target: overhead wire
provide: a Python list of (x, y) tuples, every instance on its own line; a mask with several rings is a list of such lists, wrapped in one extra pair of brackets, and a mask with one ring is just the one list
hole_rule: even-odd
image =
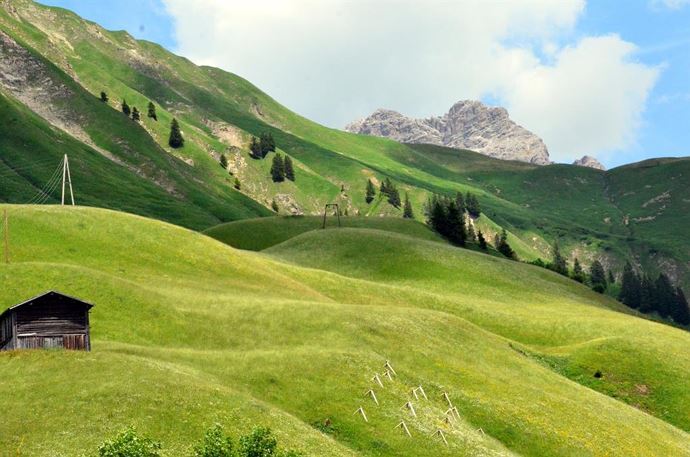
[(54, 191), (56, 186), (60, 181), (60, 172), (62, 168), (62, 163), (54, 171), (51, 176), (41, 189), (40, 188), (36, 194), (27, 204), (40, 204), (45, 202), (50, 197), (50, 193)]

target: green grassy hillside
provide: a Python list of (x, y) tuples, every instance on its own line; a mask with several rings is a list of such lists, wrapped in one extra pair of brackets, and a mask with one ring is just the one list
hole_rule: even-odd
[[(0, 302), (3, 308), (50, 288), (96, 303), (91, 315), (93, 352), (24, 352), (0, 354), (4, 419), (0, 423), (0, 448), (21, 455), (70, 455), (93, 452), (101, 440), (130, 423), (165, 442), (168, 456), (185, 455), (205, 427), (218, 420), (232, 433), (245, 432), (257, 423), (272, 426), (283, 443), (312, 455), (425, 456), (464, 455), (690, 455), (690, 366), (688, 333), (622, 312), (619, 305), (548, 271), (388, 231), (351, 228), (307, 231), (260, 254), (236, 250), (206, 236), (156, 221), (98, 209), (3, 205), (10, 213), (11, 264), (0, 264)], [(376, 390), (380, 407), (364, 396), (374, 372), (379, 372), (389, 359), (399, 375)], [(452, 427), (443, 425), (443, 391), (448, 392), (461, 415)], [(417, 419), (400, 408), (421, 383), (430, 399), (416, 401)], [(430, 436), (439, 426), (447, 432), (449, 448)], [(403, 417), (411, 428), (412, 439), (393, 428)], [(352, 414), (362, 404), (370, 422)]]
[[(203, 232), (206, 234), (235, 248), (256, 251), (260, 251), (276, 245), (303, 233), (321, 229), (323, 225), (323, 218), (318, 216), (294, 216), (292, 217), (275, 217), (250, 219), (218, 225)], [(404, 234), (411, 237), (423, 240), (440, 241), (445, 241), (420, 222), (401, 218), (359, 217), (340, 217), (340, 223), (342, 227), (369, 228)], [(328, 215), (325, 228), (338, 228), (338, 218)]]
[[(51, 99), (43, 102), (61, 111), (87, 135), (79, 139), (122, 162), (134, 173), (172, 194), (160, 207), (120, 195), (86, 194), (85, 204), (125, 209), (195, 228), (207, 228), (220, 222), (265, 215), (274, 198), (281, 201), (280, 213), (319, 214), (325, 203), (338, 202), (352, 214), (400, 216), (400, 211), (379, 198), (369, 206), (364, 201), (365, 180), (393, 179), (403, 193), (409, 193), (417, 219), (423, 219), (422, 205), (431, 192), (450, 194), (469, 190), (478, 194), (485, 213), (479, 225), (490, 235), (504, 227), (510, 232), (513, 244), (522, 259), (548, 258), (551, 243), (560, 237), (562, 247), (587, 265), (596, 258), (618, 272), (628, 257), (650, 272), (669, 271), (674, 280), (690, 286), (687, 243), (684, 233), (689, 174), (674, 172), (690, 163), (687, 159), (650, 170), (649, 163), (603, 172), (579, 167), (560, 165), (543, 167), (491, 159), (475, 153), (422, 145), (402, 145), (385, 139), (354, 135), (318, 125), (292, 112), (242, 78), (222, 70), (193, 64), (153, 43), (135, 40), (125, 32), (110, 32), (63, 9), (42, 6), (27, 0), (10, 0), (0, 4), (0, 22), (5, 33), (41, 61), (51, 80), (63, 82), (74, 94), (69, 103)], [(26, 203), (53, 169), (39, 161), (44, 153), (17, 147), (20, 156), (0, 150), (3, 165), (18, 171), (28, 163), (42, 165), (40, 174), (21, 173), (16, 182), (0, 187), (0, 201)], [(269, 176), (271, 155), (262, 161), (248, 158), (248, 139), (269, 131), (275, 136), (279, 153), (291, 155), (297, 168), (297, 182), (273, 183)], [(134, 126), (118, 112), (122, 99), (142, 110), (151, 99), (158, 108), (158, 122), (144, 116), (140, 126)], [(187, 143), (183, 149), (172, 150), (166, 145), (171, 118), (179, 118)], [(79, 183), (86, 188), (98, 188), (99, 175), (83, 156), (75, 154), (73, 166), (87, 168)], [(58, 147), (63, 137), (54, 128), (46, 132), (44, 146), (54, 156), (60, 156), (64, 148)], [(234, 177), (217, 165), (221, 152), (227, 155)], [(19, 132), (18, 144), (35, 144), (35, 134)], [(127, 186), (132, 194), (150, 192), (144, 184)], [(101, 90), (110, 95), (108, 106), (97, 100)], [(240, 193), (231, 188), (236, 176), (243, 185)]]

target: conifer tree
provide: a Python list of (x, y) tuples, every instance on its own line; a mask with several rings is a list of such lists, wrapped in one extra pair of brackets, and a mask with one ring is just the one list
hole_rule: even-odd
[(136, 121), (136, 122), (140, 121), (140, 114), (139, 110), (135, 107), (133, 107), (131, 113), (132, 120)]
[(623, 271), (621, 286), (621, 290), (619, 296), (620, 301), (630, 307), (636, 309), (640, 308), (641, 302), (641, 287), (640, 280), (629, 261), (628, 263), (627, 261)]
[(398, 189), (393, 185), (391, 184), (389, 188), (387, 190), (388, 200), (389, 204), (390, 204), (396, 208), (400, 208), (401, 204), (401, 201)]
[(236, 177), (235, 176), (234, 183), (234, 188), (237, 190), (241, 190), (241, 184), (238, 178)]
[(130, 107), (127, 103), (124, 99), (121, 105), (122, 112), (127, 116), (129, 117), (131, 113), (131, 111)]
[(466, 196), (465, 203), (467, 211), (474, 219), (480, 216), (481, 210), (479, 202), (476, 196), (472, 193), (468, 192)]
[(505, 228), (503, 228), (501, 234), (498, 239), (498, 243), (497, 250), (506, 257), (512, 259), (516, 260), (517, 257), (511, 246), (509, 244), (507, 240), (508, 236)]
[(461, 192), (457, 192), (455, 199), (457, 207), (458, 207), (461, 212), (465, 213), (467, 210), (465, 199), (462, 193)]
[(575, 258), (573, 266), (572, 279), (573, 279), (578, 282), (583, 283), (585, 278), (584, 272), (582, 268), (578, 258)]
[(648, 275), (644, 274), (639, 281), (639, 293), (640, 299), (639, 310), (644, 313), (649, 313), (653, 311), (655, 307), (655, 301), (656, 295), (654, 285), (654, 283)]
[(295, 180), (295, 174), (293, 166), (293, 163), (290, 157), (286, 155), (284, 160), (285, 178), (289, 180), (294, 182)]
[(457, 206), (454, 200), (448, 199), (447, 202), (447, 208), (446, 212), (447, 216), (447, 238), (453, 243), (460, 246), (465, 246), (467, 235), (464, 220), (464, 216)]
[(257, 138), (252, 136), (252, 138), (250, 144), (250, 152), (252, 157), (258, 159), (262, 159), (263, 157), (260, 142)]
[(403, 214), (403, 218), (407, 218), (410, 219), (414, 218), (413, 210), (412, 207), (411, 203), (409, 199), (409, 196), (406, 192), (405, 196), (404, 209)]
[(275, 152), (275, 142), (271, 133), (269, 132), (265, 132), (260, 135), (259, 145), (260, 153), (262, 158), (266, 156), (270, 152)]
[(179, 148), (184, 146), (184, 139), (181, 132), (179, 124), (176, 118), (172, 118), (171, 127), (169, 138), (169, 145), (173, 148)]
[(564, 276), (568, 276), (567, 260), (561, 253), (558, 241), (555, 241), (553, 247), (553, 255), (552, 262), (550, 266), (552, 270)]
[(680, 288), (676, 288), (675, 299), (672, 310), (671, 316), (675, 322), (681, 325), (690, 325), (690, 308), (688, 304), (687, 300), (683, 292)]
[(221, 167), (226, 170), (228, 166), (228, 161), (226, 155), (223, 153), (221, 153), (219, 162)]
[(155, 121), (157, 121), (157, 117), (156, 108), (153, 102), (150, 101), (148, 104), (148, 111), (147, 116)]
[(387, 178), (381, 182), (380, 189), (380, 193), (386, 195), (388, 194), (388, 190), (392, 185), (392, 184), (389, 178)]
[(101, 91), (100, 96), (100, 100), (105, 103), (107, 103), (109, 99), (106, 93), (107, 92)]
[(607, 273), (607, 280), (608, 284), (612, 284), (611, 285), (616, 283), (616, 279), (614, 274), (612, 270), (610, 268)]
[(374, 200), (376, 194), (376, 190), (371, 180), (369, 179), (368, 178), (366, 186), (365, 199), (366, 203), (369, 204)]
[(605, 271), (601, 263), (596, 259), (592, 264), (590, 268), (590, 278), (592, 286), (592, 289), (598, 292), (603, 293), (607, 287), (607, 283)]
[(488, 249), (488, 246), (483, 234), (481, 230), (480, 229), (477, 233), (477, 237), (479, 248), (485, 251), (489, 250)]
[(674, 307), (676, 300), (676, 291), (667, 275), (661, 273), (655, 282), (654, 287), (654, 298), (652, 301), (652, 307), (654, 311), (658, 312), (660, 316), (666, 318), (671, 314), (671, 311)]
[(270, 172), (272, 177), (273, 182), (283, 182), (285, 179), (285, 165), (282, 157), (279, 153), (274, 155)]

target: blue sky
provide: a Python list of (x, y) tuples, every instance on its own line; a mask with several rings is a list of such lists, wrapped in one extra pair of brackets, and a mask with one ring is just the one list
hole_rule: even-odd
[[(318, 3), (313, 0), (195, 0), (42, 0), (46, 4), (65, 7), (112, 30), (126, 30), (136, 37), (156, 42), (199, 63), (215, 65), (244, 76), (293, 110), (324, 124), (339, 127), (380, 107), (395, 109), (407, 115), (422, 117), (443, 114), (457, 99), (476, 98), (507, 107), (515, 120), (544, 138), (555, 161), (569, 161), (586, 153), (597, 156), (609, 167), (657, 156), (690, 156), (690, 0), (589, 1), (573, 0), (510, 2), (456, 2), (451, 10), (447, 2), (426, 2), (422, 11), (417, 0), (401, 0), (391, 11), (392, 0), (373, 2), (336, 0)], [(258, 35), (254, 32), (262, 23), (267, 31)]]

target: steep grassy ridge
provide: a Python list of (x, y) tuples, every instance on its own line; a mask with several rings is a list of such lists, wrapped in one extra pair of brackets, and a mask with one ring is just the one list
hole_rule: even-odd
[[(235, 250), (208, 237), (160, 222), (103, 210), (75, 208), (2, 206), (10, 211), (12, 263), (0, 265), (0, 301), (6, 307), (45, 289), (55, 289), (92, 301), (93, 353), (27, 352), (0, 354), (5, 419), (0, 422), (0, 447), (28, 455), (91, 453), (103, 438), (131, 423), (165, 441), (169, 456), (189, 453), (189, 445), (211, 422), (220, 421), (233, 433), (244, 432), (258, 422), (275, 428), (282, 441), (311, 455), (690, 455), (688, 404), (690, 365), (687, 353), (689, 334), (617, 311), (616, 304), (546, 271), (399, 234), (367, 229), (314, 230), (269, 249), (270, 256)], [(447, 430), (448, 449), (429, 435), (443, 424), (442, 392), (447, 390), (462, 415), (459, 422)], [(635, 408), (565, 378), (590, 378), (596, 368), (605, 375), (591, 387), (620, 397), (630, 383), (646, 385), (646, 394), (623, 399), (639, 406)], [(377, 391), (381, 407), (362, 396), (387, 358), (399, 374)], [(418, 419), (401, 410), (411, 387), (422, 383), (430, 400), (416, 402)], [(413, 439), (393, 428), (403, 417), (411, 427)], [(366, 407), (369, 424), (352, 414), (359, 405)], [(333, 426), (324, 433), (311, 426), (329, 418)], [(362, 265), (350, 258), (359, 245)], [(332, 270), (305, 269), (296, 263)]]

